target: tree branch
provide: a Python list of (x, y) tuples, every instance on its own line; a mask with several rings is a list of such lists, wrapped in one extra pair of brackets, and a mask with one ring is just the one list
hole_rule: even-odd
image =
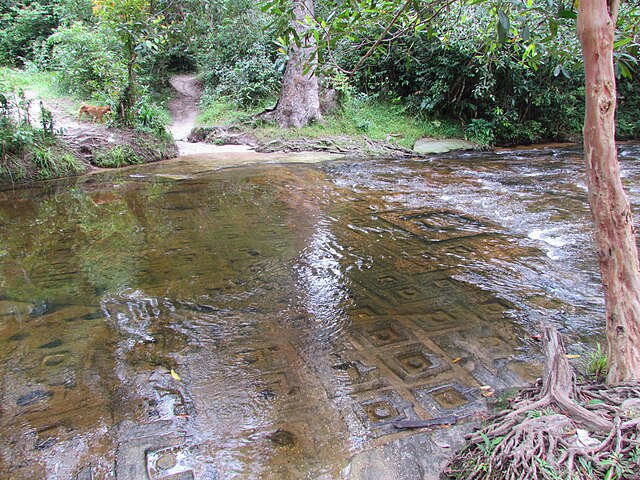
[(386, 35), (391, 29), (395, 24), (405, 10), (409, 7), (413, 0), (407, 0), (389, 23), (383, 32), (366, 53), (357, 63), (353, 70), (352, 74), (355, 73), (383, 40)]
[(617, 23), (617, 21), (621, 0), (609, 0), (609, 13), (613, 23), (614, 27)]

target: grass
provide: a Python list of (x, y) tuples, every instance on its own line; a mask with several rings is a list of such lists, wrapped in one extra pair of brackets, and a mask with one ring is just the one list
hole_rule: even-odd
[(129, 165), (133, 165), (143, 163), (142, 161), (129, 146), (117, 145), (111, 149), (97, 151), (94, 156), (93, 163), (97, 166), (103, 168), (118, 168)]
[(38, 146), (33, 149), (31, 161), (37, 172), (37, 179), (48, 179), (79, 174), (86, 170), (86, 166), (70, 153), (61, 151), (54, 147), (44, 147)]
[(10, 88), (23, 89), (27, 89), (35, 92), (39, 98), (49, 99), (54, 98), (59, 98), (63, 95), (56, 89), (54, 80), (55, 72), (28, 72), (21, 70), (14, 69), (6, 67), (0, 67), (0, 84)]
[(601, 344), (597, 343), (596, 349), (590, 353), (585, 366), (585, 373), (588, 378), (598, 382), (603, 382), (606, 378), (608, 371), (608, 360), (606, 352), (602, 348)]
[[(354, 99), (345, 102), (340, 112), (325, 116), (323, 123), (317, 123), (298, 129), (283, 130), (275, 125), (258, 123), (250, 126), (257, 137), (263, 140), (275, 138), (281, 139), (337, 137), (367, 137), (372, 140), (389, 141), (407, 148), (412, 148), (416, 140), (424, 137), (445, 138), (464, 138), (464, 133), (461, 127), (450, 122), (435, 120), (420, 120), (401, 107), (378, 101)], [(258, 113), (260, 109), (249, 111), (241, 110), (225, 99), (220, 99), (204, 108), (198, 119), (198, 123), (203, 126), (222, 126), (236, 124), (250, 125), (252, 116)]]

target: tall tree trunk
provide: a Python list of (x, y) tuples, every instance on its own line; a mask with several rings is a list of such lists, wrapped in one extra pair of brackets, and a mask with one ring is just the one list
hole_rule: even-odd
[(315, 37), (309, 35), (305, 20), (306, 16), (313, 17), (314, 13), (314, 7), (313, 0), (292, 0), (295, 17), (293, 21), (293, 26), (300, 41), (300, 46), (293, 42), (290, 47), (289, 57), (283, 78), (280, 96), (276, 108), (269, 116), (275, 119), (281, 127), (286, 128), (293, 127), (298, 128), (313, 122), (322, 120), (320, 108), (318, 79), (316, 73), (317, 61), (313, 60), (316, 47)]
[(622, 186), (615, 142), (615, 122), (616, 90), (613, 63), (613, 43), (618, 0), (580, 0), (578, 16), (578, 33), (582, 47), (586, 78), (586, 112), (584, 130), (584, 144), (590, 207), (594, 219), (597, 254), (605, 295), (609, 369), (608, 383), (640, 380), (640, 276), (635, 231), (630, 204)]

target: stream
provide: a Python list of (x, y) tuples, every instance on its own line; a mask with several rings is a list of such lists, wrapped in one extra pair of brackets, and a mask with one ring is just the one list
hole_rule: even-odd
[[(534, 381), (542, 373), (540, 346), (533, 337), (541, 320), (558, 325), (578, 370), (604, 334), (602, 292), (594, 254), (581, 149), (552, 147), (531, 150), (453, 153), (420, 160), (331, 160), (251, 165), (223, 169), (207, 155), (0, 190), (0, 436), (0, 477), (16, 479), (347, 479), (349, 460), (359, 452), (417, 438), (415, 431), (397, 429), (393, 422), (454, 416), (471, 418), (486, 410), (485, 384), (497, 392)], [(619, 146), (625, 184), (636, 212), (640, 206), (640, 145)]]

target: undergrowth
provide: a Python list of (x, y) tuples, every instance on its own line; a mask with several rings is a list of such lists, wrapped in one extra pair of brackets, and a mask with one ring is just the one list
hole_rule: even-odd
[(93, 160), (93, 164), (99, 167), (106, 168), (117, 168), (129, 165), (132, 165), (144, 163), (142, 159), (128, 146), (118, 145), (110, 149), (97, 151), (94, 155)]
[(443, 138), (462, 138), (465, 134), (460, 127), (449, 121), (429, 120), (421, 120), (410, 114), (403, 107), (367, 99), (348, 99), (337, 112), (324, 115), (323, 123), (316, 123), (297, 129), (282, 129), (273, 124), (251, 120), (262, 109), (256, 108), (248, 110), (237, 107), (230, 101), (219, 99), (204, 104), (197, 122), (203, 126), (216, 126), (243, 125), (261, 139), (277, 138), (286, 140), (300, 138), (312, 139), (327, 137), (367, 137), (372, 140), (391, 142), (406, 148), (412, 148), (416, 140), (426, 137)]
[(29, 71), (14, 69), (6, 67), (0, 67), (0, 84), (5, 90), (30, 90), (37, 94), (38, 98), (48, 99), (61, 97), (62, 93), (54, 86), (54, 73), (43, 71)]
[(59, 140), (53, 126), (53, 114), (40, 102), (39, 107), (31, 110), (32, 102), (25, 94), (23, 90), (0, 81), (0, 182), (14, 183), (32, 179), (46, 179), (77, 174), (85, 170), (86, 166), (71, 153), (68, 147)]

